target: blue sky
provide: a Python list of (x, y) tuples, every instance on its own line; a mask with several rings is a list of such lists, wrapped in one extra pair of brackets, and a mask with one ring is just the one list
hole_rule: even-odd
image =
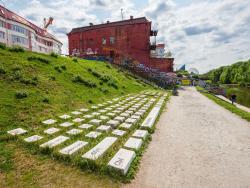
[(185, 63), (187, 68), (196, 68), (202, 73), (220, 66), (231, 64), (237, 61), (250, 59), (250, 0), (167, 0), (75, 0), (5, 0), (7, 7), (33, 22), (41, 27), (43, 18), (53, 16), (55, 20), (49, 31), (58, 37), (64, 43), (63, 52), (67, 54), (67, 37), (65, 34), (73, 28), (88, 25), (90, 21), (96, 24), (108, 21), (106, 20), (115, 21), (121, 19), (120, 10), (123, 7), (125, 19), (131, 15), (135, 17), (145, 16), (153, 22), (153, 27), (159, 29), (158, 43), (166, 43), (167, 49), (171, 51), (175, 59), (176, 68)]

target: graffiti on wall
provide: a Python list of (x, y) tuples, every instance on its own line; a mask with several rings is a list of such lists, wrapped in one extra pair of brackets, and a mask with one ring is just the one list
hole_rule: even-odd
[(119, 61), (118, 65), (144, 78), (150, 81), (154, 82), (158, 85), (162, 87), (164, 87), (178, 83), (177, 82), (177, 78), (174, 76), (164, 72), (162, 72), (158, 69), (149, 67), (142, 62), (139, 62), (135, 60), (131, 59), (123, 58), (123, 59)]

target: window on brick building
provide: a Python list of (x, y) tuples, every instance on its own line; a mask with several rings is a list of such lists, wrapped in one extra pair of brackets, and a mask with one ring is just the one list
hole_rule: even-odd
[(4, 38), (3, 39), (5, 38), (5, 33), (1, 31), (0, 32), (0, 38)]
[(5, 25), (5, 23), (4, 22), (0, 20), (0, 27), (4, 27)]
[(104, 36), (102, 39), (102, 44), (105, 45), (106, 43), (106, 38)]
[(114, 37), (110, 37), (110, 44), (115, 44), (115, 38)]

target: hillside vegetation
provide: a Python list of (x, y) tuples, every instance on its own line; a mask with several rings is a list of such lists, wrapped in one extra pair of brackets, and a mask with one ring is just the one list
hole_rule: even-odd
[[(22, 49), (16, 48), (8, 49), (4, 48), (0, 48), (0, 110), (0, 172), (0, 182), (4, 182), (8, 181), (6, 184), (14, 186), (20, 182), (20, 187), (37, 184), (38, 186), (43, 181), (47, 181), (46, 178), (36, 178), (39, 177), (47, 177), (47, 174), (51, 174), (51, 178), (54, 177), (54, 181), (66, 183), (70, 181), (79, 182), (73, 179), (78, 179), (77, 174), (83, 175), (76, 170), (73, 172), (68, 170), (68, 168), (58, 164), (52, 164), (57, 168), (53, 170), (41, 171), (42, 168), (46, 168), (45, 164), (39, 162), (38, 158), (43, 158), (40, 156), (33, 156), (27, 153), (25, 149), (19, 148), (14, 144), (7, 135), (5, 131), (19, 127), (36, 130), (41, 126), (41, 121), (70, 111), (100, 103), (106, 100), (132, 93), (136, 93), (143, 90), (154, 89), (153, 87), (133, 78), (128, 74), (117, 69), (106, 63), (102, 62), (84, 60), (61, 57), (54, 54), (48, 55), (41, 54), (23, 51)], [(83, 183), (85, 178), (89, 184), (90, 181), (93, 186), (103, 181), (109, 187), (113, 183), (105, 178), (101, 180), (95, 177), (95, 175), (84, 174), (81, 185), (88, 185)], [(71, 180), (63, 181), (63, 178), (59, 180), (54, 174), (60, 174), (64, 177), (64, 172), (70, 176)], [(46, 159), (47, 163), (51, 164), (52, 162)], [(16, 174), (19, 174), (17, 178)]]
[(224, 66), (217, 69), (212, 70), (202, 76), (203, 78), (207, 78), (213, 82), (213, 83), (230, 84), (234, 84), (249, 85), (250, 83), (250, 60), (242, 62), (238, 62), (232, 65), (228, 66)]

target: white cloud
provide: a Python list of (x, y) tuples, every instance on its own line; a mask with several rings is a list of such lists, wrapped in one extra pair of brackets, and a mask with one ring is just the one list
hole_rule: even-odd
[[(30, 19), (38, 25), (42, 24), (43, 17), (47, 17), (51, 16), (55, 18), (53, 25), (50, 29), (64, 44), (63, 51), (67, 53), (67, 37), (65, 33), (70, 31), (73, 27), (79, 27), (90, 24), (88, 22), (99, 23), (108, 20), (113, 21), (121, 19), (120, 9), (123, 8), (126, 19), (131, 15), (135, 17), (141, 16), (145, 16), (151, 20), (154, 28), (159, 29), (159, 42), (165, 42), (174, 55), (176, 64), (186, 64), (189, 68), (194, 67), (198, 68), (200, 72), (204, 72), (208, 70), (222, 65), (229, 64), (241, 59), (250, 57), (250, 10), (250, 1), (240, 0), (194, 1), (190, 1), (190, 3), (184, 6), (180, 6), (172, 0), (148, 0), (143, 8), (137, 7), (135, 2), (131, 0), (62, 0), (46, 1), (32, 0), (24, 9), (20, 10), (20, 14)], [(103, 13), (107, 14), (103, 17)]]

